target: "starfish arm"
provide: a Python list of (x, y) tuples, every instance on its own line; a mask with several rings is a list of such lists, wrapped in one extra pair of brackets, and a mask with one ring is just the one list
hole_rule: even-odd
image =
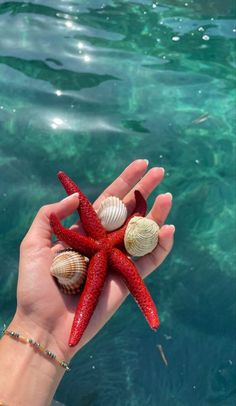
[(81, 192), (77, 185), (62, 171), (59, 171), (57, 174), (58, 178), (63, 186), (68, 195), (70, 195), (77, 192), (78, 193), (80, 194)]
[(85, 231), (88, 235), (97, 240), (106, 237), (106, 232), (99, 219), (96, 212), (91, 204), (87, 198), (81, 191), (78, 187), (64, 172), (60, 171), (58, 174), (58, 177), (68, 195), (78, 192), (79, 194), (79, 205), (78, 209), (77, 209)]
[(151, 328), (155, 330), (159, 327), (160, 323), (155, 304), (154, 303), (149, 292), (137, 270), (135, 266), (119, 249), (113, 248), (109, 253), (109, 264), (113, 270), (118, 272), (121, 276), (129, 290), (139, 306)]
[(96, 241), (89, 237), (84, 236), (75, 231), (64, 228), (60, 223), (60, 222), (57, 217), (53, 212), (50, 216), (50, 224), (52, 228), (53, 232), (59, 240), (63, 241), (65, 243), (69, 246), (83, 255), (90, 257), (97, 251)]
[(101, 291), (104, 284), (107, 271), (107, 251), (103, 250), (104, 251), (100, 251), (93, 256), (89, 264), (86, 282), (77, 307), (73, 323), (69, 341), (69, 346), (74, 346), (78, 343), (82, 336), (88, 324), (96, 306), (98, 302)]
[(136, 203), (135, 208), (133, 212), (133, 215), (140, 216), (144, 217), (146, 213), (147, 209), (147, 203), (145, 199), (139, 190), (134, 190), (135, 198)]
[(124, 237), (128, 222), (127, 225), (125, 222), (125, 225), (124, 225), (119, 229), (110, 233), (107, 235), (107, 239), (112, 247), (115, 247), (113, 246), (119, 247), (123, 245)]

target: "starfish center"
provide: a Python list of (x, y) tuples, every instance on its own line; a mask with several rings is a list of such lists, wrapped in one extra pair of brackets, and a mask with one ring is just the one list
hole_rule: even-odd
[(110, 240), (106, 237), (104, 238), (103, 238), (97, 241), (97, 246), (99, 250), (106, 250), (106, 251), (111, 249), (112, 248), (112, 244)]

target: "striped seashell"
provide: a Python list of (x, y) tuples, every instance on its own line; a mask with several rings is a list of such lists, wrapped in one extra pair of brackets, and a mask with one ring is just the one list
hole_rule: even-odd
[(87, 273), (88, 259), (77, 252), (70, 249), (66, 249), (58, 252), (53, 261), (50, 271), (51, 275), (55, 277), (60, 288), (65, 294), (75, 294), (79, 292), (86, 278)]
[(126, 220), (127, 216), (127, 209), (125, 205), (122, 200), (121, 201), (118, 197), (112, 196), (108, 197), (108, 198), (101, 202), (101, 204), (98, 210), (97, 209), (97, 214), (103, 226), (107, 231), (111, 231), (115, 230), (119, 228), (123, 225)]
[(124, 243), (126, 250), (130, 255), (140, 257), (145, 255), (151, 252), (156, 248), (158, 241), (158, 237), (159, 227), (157, 223), (152, 220), (142, 217), (134, 216), (128, 223), (124, 238)]

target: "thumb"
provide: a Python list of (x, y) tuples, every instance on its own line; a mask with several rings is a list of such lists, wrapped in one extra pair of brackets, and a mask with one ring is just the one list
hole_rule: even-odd
[(75, 193), (58, 202), (41, 207), (33, 221), (33, 222), (29, 230), (24, 239), (24, 243), (30, 243), (31, 246), (36, 244), (38, 248), (47, 246), (51, 246), (51, 234), (52, 234), (49, 217), (52, 212), (56, 214), (59, 219), (61, 220), (72, 214), (78, 207), (79, 203), (79, 193)]

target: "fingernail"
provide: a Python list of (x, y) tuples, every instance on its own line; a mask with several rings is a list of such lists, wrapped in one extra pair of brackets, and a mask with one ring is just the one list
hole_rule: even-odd
[(172, 194), (169, 192), (165, 193), (165, 196), (168, 196), (172, 201), (173, 197)]
[(169, 229), (170, 227), (174, 234), (175, 230), (175, 226), (173, 225), (169, 225)]
[(157, 168), (163, 172), (163, 175), (165, 173), (165, 169), (163, 167), (159, 167)]
[(66, 197), (67, 198), (62, 199), (62, 201), (69, 200), (70, 199), (77, 198), (78, 200), (79, 196), (79, 193), (77, 192), (73, 194)]
[(149, 164), (149, 160), (148, 159), (144, 159), (145, 163), (146, 161), (147, 167)]

